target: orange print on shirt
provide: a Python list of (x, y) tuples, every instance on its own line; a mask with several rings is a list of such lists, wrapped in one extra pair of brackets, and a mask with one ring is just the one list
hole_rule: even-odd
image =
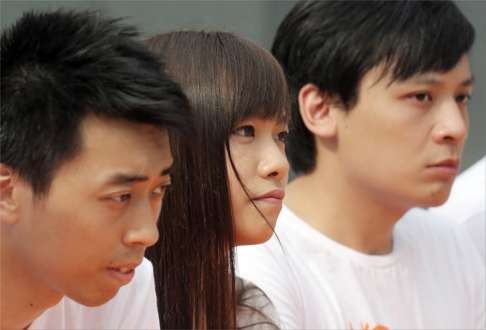
[[(390, 330), (387, 326), (381, 325), (377, 325), (371, 329), (368, 323), (362, 323), (361, 325), (361, 329), (359, 330)], [(349, 330), (354, 330), (351, 323), (349, 325)]]

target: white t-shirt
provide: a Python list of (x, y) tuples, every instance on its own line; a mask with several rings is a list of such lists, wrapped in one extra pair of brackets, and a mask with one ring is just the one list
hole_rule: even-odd
[(428, 209), (432, 213), (444, 218), (448, 218), (459, 223), (463, 223), (466, 220), (486, 210), (486, 156), (485, 156), (458, 176), (453, 185), (447, 202), (441, 206)]
[(100, 306), (94, 307), (87, 307), (65, 297), (56, 305), (46, 311), (30, 325), (29, 330), (38, 329), (160, 329), (155, 290), (154, 283), (154, 278), (152, 264), (145, 258), (141, 265), (136, 268), (133, 280), (128, 284), (120, 288), (117, 294), (108, 302)]
[(486, 211), (483, 211), (465, 220), (461, 225), (466, 229), (470, 236), (473, 244), (475, 245), (483, 261), (486, 263)]
[(355, 251), (328, 238), (305, 223), (284, 206), (278, 220), (276, 230), (279, 240), (274, 236), (265, 244), (239, 247), (237, 251), (238, 275), (253, 282), (267, 294), (275, 306), (283, 329), (372, 329), (379, 325), (392, 329), (484, 329), (486, 325), (485, 268), (477, 252), (464, 232), (453, 227), (459, 225), (432, 218), (426, 211), (416, 210), (407, 214), (395, 227), (393, 252), (383, 256), (371, 256)]
[(478, 250), (484, 262), (486, 263), (486, 221), (485, 217), (486, 211), (486, 156), (485, 156), (461, 174), (456, 180), (453, 185), (448, 201), (441, 206), (427, 209), (433, 214), (439, 217), (460, 223), (470, 235), (473, 243)]

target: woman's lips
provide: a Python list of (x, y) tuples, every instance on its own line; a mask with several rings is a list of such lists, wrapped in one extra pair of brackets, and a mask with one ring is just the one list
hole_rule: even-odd
[(280, 189), (275, 189), (256, 197), (252, 199), (254, 202), (259, 202), (268, 203), (274, 205), (281, 205), (285, 194), (284, 190)]

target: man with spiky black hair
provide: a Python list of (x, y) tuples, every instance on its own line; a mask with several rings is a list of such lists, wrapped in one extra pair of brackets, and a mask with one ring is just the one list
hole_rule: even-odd
[(137, 30), (116, 20), (104, 18), (93, 12), (55, 11), (26, 13), (12, 26), (1, 33), (0, 217), (1, 233), (1, 272), (0, 329), (76, 328), (95, 329), (159, 328), (151, 264), (144, 257), (145, 249), (158, 240), (157, 222), (165, 189), (170, 183), (170, 168), (173, 161), (168, 138), (182, 138), (190, 125), (187, 100), (180, 88), (161, 71), (161, 64), (137, 39)]
[(467, 108), (473, 85), (468, 55), (474, 40), (474, 28), (452, 1), (305, 1), (297, 4), (281, 23), (271, 49), (286, 71), (292, 95), (292, 122), (287, 148), (290, 163), (298, 176), (288, 187), (284, 206), (277, 222), (276, 236), (261, 246), (240, 248), (238, 252), (239, 275), (252, 281), (264, 291), (274, 304), (285, 329), (482, 329), (486, 328), (485, 281), (484, 264), (464, 231), (443, 219), (433, 219), (424, 211), (406, 212), (413, 208), (437, 206), (445, 202), (457, 173), (468, 128)]

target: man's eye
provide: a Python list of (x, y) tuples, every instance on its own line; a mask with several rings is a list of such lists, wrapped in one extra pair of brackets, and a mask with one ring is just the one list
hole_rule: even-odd
[(170, 186), (170, 182), (169, 184), (165, 184), (158, 187), (154, 190), (153, 190), (152, 194), (159, 197), (164, 195), (165, 192), (168, 186)]
[(467, 94), (461, 94), (456, 97), (456, 102), (463, 104), (468, 104), (471, 98), (471, 95)]
[(254, 137), (255, 135), (255, 130), (253, 126), (249, 125), (245, 125), (243, 126), (237, 127), (237, 128), (233, 130), (232, 134), (243, 137)]
[(112, 199), (113, 200), (116, 202), (120, 203), (124, 203), (128, 202), (131, 198), (131, 194), (127, 193), (119, 195), (116, 196), (113, 196)]

